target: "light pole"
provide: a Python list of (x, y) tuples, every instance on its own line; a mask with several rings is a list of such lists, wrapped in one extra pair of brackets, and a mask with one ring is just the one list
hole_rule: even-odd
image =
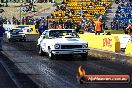
[(20, 25), (21, 23), (21, 13), (22, 3), (20, 6)]
[(6, 7), (8, 7), (8, 0), (6, 0)]
[(82, 24), (82, 20), (83, 8), (83, 3), (81, 3), (81, 31), (83, 27)]

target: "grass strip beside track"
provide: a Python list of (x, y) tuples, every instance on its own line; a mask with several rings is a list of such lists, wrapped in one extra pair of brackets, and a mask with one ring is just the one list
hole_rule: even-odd
[[(5, 12), (1, 13), (0, 12), (0, 16), (5, 17), (10, 20), (11, 20), (13, 16), (17, 18), (18, 19), (20, 19), (20, 7), (19, 6), (23, 3), (9, 3), (9, 5), (8, 3), (9, 7), (0, 7), (0, 9), (4, 9)], [(34, 4), (37, 12), (21, 12), (21, 18), (25, 16), (28, 16), (39, 13), (39, 12), (44, 11), (42, 10), (48, 8), (52, 7), (53, 3), (36, 3)], [(29, 3), (28, 2), (28, 4), (29, 4)]]

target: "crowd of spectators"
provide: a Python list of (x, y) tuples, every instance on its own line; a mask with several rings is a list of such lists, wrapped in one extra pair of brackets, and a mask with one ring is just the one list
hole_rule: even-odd
[[(83, 6), (82, 5), (82, 9), (78, 9), (78, 12), (77, 10), (75, 11), (72, 9), (68, 7), (67, 8), (67, 3), (63, 2), (62, 1), (61, 5), (57, 5), (55, 10), (54, 11), (54, 12), (61, 11), (65, 13), (53, 14), (51, 14), (51, 18), (54, 19), (56, 18), (54, 17), (62, 17), (69, 18), (73, 16), (74, 14), (74, 16), (78, 15), (82, 16), (80, 15), (85, 16), (82, 14), (88, 14), (92, 15), (96, 18), (100, 17), (101, 14), (99, 13), (103, 10), (101, 10), (97, 12), (96, 13), (93, 9), (93, 11), (89, 11), (85, 10)], [(109, 5), (105, 2), (101, 2), (101, 0), (93, 0), (95, 1), (91, 1), (90, 5), (86, 4), (85, 6), (87, 9), (90, 8), (95, 8), (95, 5), (101, 5), (105, 7), (104, 10), (106, 10), (108, 6)]]
[[(65, 21), (61, 20), (63, 19), (56, 20), (52, 20), (54, 21), (50, 22), (50, 27), (54, 29), (63, 29), (61, 28), (66, 29), (76, 29), (76, 30), (78, 33), (80, 29), (85, 31), (94, 33), (95, 31), (95, 26), (94, 21), (93, 21), (89, 19), (83, 18), (80, 22), (76, 22), (72, 19), (68, 19)], [(102, 29), (108, 29), (106, 27), (106, 23), (104, 22), (102, 22)]]
[(115, 16), (112, 22), (111, 23), (111, 29), (124, 29), (129, 25), (127, 24), (131, 24), (132, 22), (131, 18), (132, 20), (132, 14), (131, 16), (132, 12), (132, 1), (130, 0), (116, 0), (116, 3), (118, 3), (118, 8), (115, 14)]
[(62, 14), (52, 14), (52, 12), (50, 17), (53, 19), (54, 19), (54, 18), (59, 16), (60, 17), (67, 17), (65, 18), (72, 16), (70, 15), (74, 15), (76, 13), (74, 11), (66, 7), (65, 4), (61, 4), (63, 5), (57, 5), (55, 11), (54, 12), (61, 10), (61, 11), (65, 11), (64, 15)]
[[(76, 29), (78, 31), (81, 29), (86, 30), (84, 31), (94, 32), (94, 21), (91, 19), (90, 19), (83, 17), (82, 14), (86, 13), (90, 13), (87, 11), (88, 12), (84, 11), (86, 10), (82, 11), (79, 9), (77, 13), (72, 9), (68, 8), (64, 2), (63, 1), (61, 5), (57, 5), (55, 11), (59, 11), (60, 10), (65, 12), (64, 14), (51, 14), (49, 17), (49, 19), (52, 19), (52, 21), (46, 19), (42, 17), (38, 19), (39, 18), (33, 18), (28, 16), (26, 17), (22, 17), (22, 19), (20, 20), (14, 17), (13, 17), (11, 22), (9, 21), (6, 22), (9, 23), (10, 23), (18, 25), (20, 24), (25, 25), (25, 24), (28, 25), (35, 25), (37, 29), (40, 29), (40, 31), (44, 29), (44, 30), (50, 28), (54, 28), (54, 29), (58, 28), (71, 29)], [(94, 4), (97, 5), (100, 4), (107, 7), (108, 5), (107, 3), (103, 2), (100, 0), (94, 0), (94, 3), (95, 4), (91, 3), (89, 4), (91, 5), (86, 5), (86, 8), (95, 8), (94, 5)], [(80, 22), (76, 22), (75, 20), (70, 17), (74, 15), (79, 15), (80, 17), (82, 16), (82, 18), (80, 20)], [(93, 15), (98, 18), (99, 17), (103, 16), (102, 15), (98, 13), (93, 13), (95, 12), (91, 13)], [(54, 19), (59, 16), (58, 15), (61, 17), (64, 17), (68, 20), (61, 19), (61, 18), (59, 19)], [(103, 27), (104, 30), (106, 28), (105, 23), (106, 22), (101, 22), (104, 24), (102, 25)], [(91, 2), (93, 2), (92, 0)]]
[(10, 2), (18, 3), (22, 2), (31, 3), (32, 2), (37, 3), (41, 3), (45, 2), (43, 3), (52, 2), (55, 0), (1, 0), (1, 3)]
[[(67, 3), (62, 2), (62, 3), (61, 5), (57, 5), (55, 11), (53, 12), (61, 11), (63, 12), (64, 10), (64, 13), (55, 14), (51, 13), (50, 18), (51, 19), (52, 19), (51, 23), (51, 27), (54, 28), (62, 28), (66, 29), (71, 28), (75, 29), (78, 31), (80, 30), (78, 29), (82, 29), (86, 31), (93, 32), (94, 32), (94, 21), (91, 19), (83, 17), (82, 13), (83, 14), (85, 14), (89, 13), (89, 12), (85, 10), (81, 11), (79, 8), (79, 10), (75, 12), (74, 10), (67, 7), (66, 5)], [(80, 22), (77, 22), (71, 17), (76, 15), (80, 16), (80, 20), (81, 18)], [(98, 4), (102, 4), (106, 6), (107, 6), (107, 3), (102, 2), (99, 0), (95, 0), (96, 4), (95, 2), (96, 6)], [(102, 20), (102, 14), (101, 16), (99, 13), (94, 13), (93, 11), (93, 14), (91, 12), (91, 15), (95, 15), (93, 16), (96, 18), (97, 18), (101, 17)], [(90, 5), (86, 5), (87, 8), (94, 8), (94, 5), (91, 3)], [(106, 28), (106, 26), (105, 22), (101, 22), (104, 24), (102, 25), (104, 30)], [(64, 17), (64, 20), (63, 18), (57, 19), (55, 18), (57, 17)], [(82, 14), (82, 19), (81, 17)]]
[(35, 25), (35, 28), (38, 29), (39, 33), (41, 34), (43, 31), (48, 29), (48, 23), (47, 19), (43, 18), (45, 17), (35, 18), (31, 17), (27, 16), (28, 17), (23, 17), (21, 21), (13, 16), (11, 21), (9, 20), (5, 17), (0, 16), (2, 17), (0, 17), (0, 22), (4, 23), (2, 24), (7, 24), (20, 25)]

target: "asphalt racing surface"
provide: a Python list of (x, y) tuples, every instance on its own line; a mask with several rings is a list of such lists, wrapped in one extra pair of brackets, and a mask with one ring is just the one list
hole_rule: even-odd
[(3, 57), (3, 55), (0, 51), (0, 88), (17, 88), (17, 87), (13, 81), (12, 80), (5, 68), (4, 68), (2, 59)]
[[(57, 60), (51, 60), (46, 56), (40, 56), (38, 55), (38, 51), (36, 46), (37, 42), (36, 41), (38, 37), (38, 35), (27, 35), (28, 39), (27, 42), (5, 42), (3, 47), (4, 51), (3, 52), (9, 59), (14, 65), (17, 69), (18, 70), (14, 72), (17, 72), (25, 75), (23, 76), (19, 75), (21, 76), (17, 79), (19, 80), (23, 80), (25, 81), (20, 81), (21, 88), (35, 88), (39, 87), (37, 88), (132, 88), (132, 82), (124, 84), (80, 84), (77, 82), (76, 75), (78, 71), (78, 67), (81, 65), (86, 70), (86, 74), (123, 74), (130, 75), (131, 78), (132, 76), (132, 66), (127, 65), (120, 62), (114, 62), (110, 61), (106, 58), (107, 59), (100, 60), (97, 58), (88, 57), (87, 60), (84, 61), (80, 59), (80, 56), (66, 56), (58, 57)], [(28, 82), (24, 80), (24, 77), (28, 78), (29, 81)], [(31, 85), (29, 86), (24, 86), (22, 85)], [(12, 69), (15, 70), (16, 70), (16, 69)]]

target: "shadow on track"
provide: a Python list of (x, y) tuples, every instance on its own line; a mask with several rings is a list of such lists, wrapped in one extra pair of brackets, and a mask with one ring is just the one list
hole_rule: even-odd
[(106, 60), (110, 60), (110, 59), (103, 57), (105, 58), (103, 58), (97, 57), (99, 58), (89, 55), (88, 56), (86, 59), (84, 59), (79, 55), (72, 55), (74, 56), (70, 55), (59, 55), (61, 56), (57, 56), (54, 60), (65, 61), (99, 61)]
[[(15, 64), (15, 63), (19, 63), (18, 62), (14, 62), (9, 59), (9, 58), (4, 55), (0, 56), (3, 57), (3, 61), (7, 64), (9, 69), (12, 71), (15, 76), (16, 80), (19, 81), (21, 88), (39, 88), (28, 76), (28, 75), (23, 73), (19, 70)], [(24, 62), (19, 62), (22, 63), (26, 63)]]

